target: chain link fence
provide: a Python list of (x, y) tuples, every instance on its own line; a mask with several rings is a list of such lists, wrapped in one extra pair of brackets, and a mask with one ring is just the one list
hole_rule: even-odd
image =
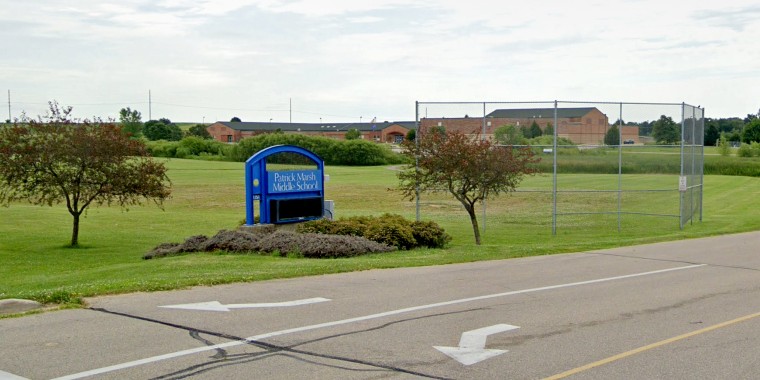
[[(704, 109), (682, 103), (646, 103), (547, 101), (543, 102), (416, 102), (417, 129), (435, 128), (469, 134), (476, 138), (488, 138), (507, 145), (529, 145), (540, 159), (540, 173), (525, 178), (515, 192), (488, 200), (480, 206), (480, 229), (485, 231), (519, 227), (553, 234), (610, 229), (632, 234), (641, 234), (654, 228), (669, 229), (702, 220), (702, 205), (704, 146)], [(446, 193), (426, 193), (419, 196), (416, 203), (417, 218), (437, 220), (446, 224), (469, 222), (469, 217), (459, 202)]]

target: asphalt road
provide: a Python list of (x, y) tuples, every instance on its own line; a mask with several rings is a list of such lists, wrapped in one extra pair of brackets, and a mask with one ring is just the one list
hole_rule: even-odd
[(146, 293), (88, 299), (90, 309), (60, 311), (0, 321), (0, 379), (96, 378), (115, 379), (397, 379), (437, 378), (454, 379), (528, 379), (551, 378), (594, 379), (760, 379), (760, 233), (744, 234), (573, 254), (433, 267), (382, 270), (155, 293)]

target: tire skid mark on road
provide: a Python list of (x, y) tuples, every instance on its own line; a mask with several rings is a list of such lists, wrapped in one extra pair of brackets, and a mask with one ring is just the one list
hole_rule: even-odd
[[(199, 348), (198, 353), (213, 350), (217, 351), (212, 361), (192, 366), (153, 379), (158, 380), (181, 379), (218, 368), (255, 361), (269, 356), (280, 355), (317, 365), (350, 371), (369, 372), (385, 371), (405, 373), (426, 378), (448, 380), (447, 378), (368, 361), (334, 355), (322, 354), (310, 351), (295, 349), (297, 346), (335, 337), (339, 337), (348, 334), (340, 334), (288, 346), (282, 346), (223, 333), (200, 329), (159, 320), (100, 308), (90, 308), (90, 310), (121, 316), (158, 324), (190, 332), (190, 336), (208, 345)], [(373, 367), (378, 369), (359, 369), (342, 366), (332, 365), (304, 359), (293, 354), (302, 355), (345, 362)], [(266, 350), (263, 352), (229, 355), (223, 348), (238, 346), (245, 344)], [(204, 334), (230, 340), (230, 342), (215, 345), (205, 339), (201, 338), (199, 334)], [(52, 380), (87, 377), (92, 375), (83, 373), (61, 377)], [(376, 330), (403, 321), (395, 321), (379, 327), (366, 329), (366, 331)], [(409, 318), (410, 321), (426, 317)], [(191, 349), (180, 352), (189, 352), (197, 349)]]

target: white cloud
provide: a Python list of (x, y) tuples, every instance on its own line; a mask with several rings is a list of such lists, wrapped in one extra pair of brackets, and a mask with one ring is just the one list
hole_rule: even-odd
[[(755, 47), (760, 39), (760, 8), (750, 0), (696, 1), (684, 5), (656, 0), (565, 1), (535, 0), (528, 6), (482, 0), (424, 0), (412, 3), (395, 0), (180, 0), (72, 1), (64, 3), (42, 0), (32, 2), (4, 1), (0, 21), (0, 36), (12, 53), (0, 57), (1, 78), (13, 92), (22, 93), (27, 102), (44, 104), (53, 95), (60, 101), (82, 104), (127, 100), (141, 107), (149, 87), (168, 104), (213, 105), (223, 117), (227, 109), (251, 109), (244, 119), (267, 118), (289, 97), (304, 110), (301, 121), (316, 121), (319, 111), (326, 115), (387, 115), (411, 119), (414, 100), (495, 100), (580, 99), (695, 102), (703, 105), (716, 116), (741, 116), (758, 108), (760, 50)], [(162, 108), (168, 118), (199, 119), (200, 112), (192, 107)], [(113, 112), (110, 108), (93, 108), (86, 113)]]

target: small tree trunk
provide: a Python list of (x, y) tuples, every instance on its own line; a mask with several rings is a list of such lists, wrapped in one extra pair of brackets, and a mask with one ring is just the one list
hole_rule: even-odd
[(471, 223), (472, 225), (475, 238), (476, 245), (481, 245), (481, 238), (477, 219), (474, 205), (465, 205), (465, 207), (470, 217)]
[(81, 213), (73, 213), (72, 211), (73, 221), (73, 227), (71, 241), (71, 246), (76, 247), (74, 246), (78, 246), (78, 239), (79, 227), (80, 217)]

